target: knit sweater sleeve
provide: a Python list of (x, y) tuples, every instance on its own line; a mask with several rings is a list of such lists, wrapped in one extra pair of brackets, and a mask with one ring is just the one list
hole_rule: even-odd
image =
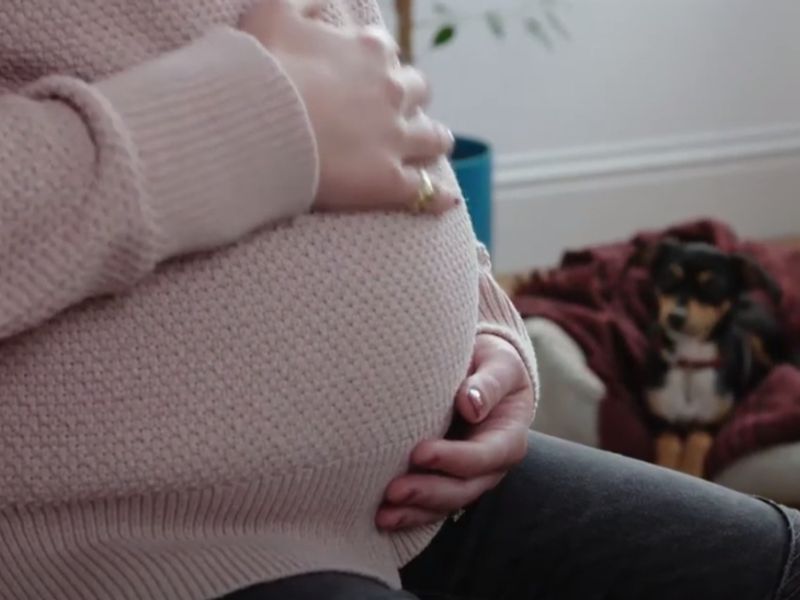
[(318, 166), (314, 140), (302, 100), (278, 64), (253, 37), (222, 26), (184, 47), (92, 84), (67, 76), (48, 76), (14, 92), (0, 96), (0, 339), (16, 334), (89, 297), (124, 290), (166, 258), (227, 243), (247, 232), (247, 227), (287, 217), (308, 209), (315, 193)]
[(487, 333), (499, 336), (506, 340), (516, 348), (524, 363), (529, 374), (534, 391), (534, 397), (538, 402), (539, 394), (539, 380), (535, 352), (529, 335), (522, 319), (509, 298), (496, 281), (492, 275), (489, 254), (484, 245), (478, 244), (478, 255), (480, 271), (479, 280), (479, 313), (478, 334)]

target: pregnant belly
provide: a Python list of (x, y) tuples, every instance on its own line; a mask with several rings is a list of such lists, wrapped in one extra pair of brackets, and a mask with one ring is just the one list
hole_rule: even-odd
[(477, 319), (477, 268), (471, 229), (463, 211), (438, 219), (414, 219), (404, 216), (307, 216), (288, 226), (260, 234), (232, 249), (168, 265), (125, 297), (88, 303), (7, 344), (0, 358), (1, 413), (0, 505), (211, 485), (272, 475), (343, 459), (391, 444), (410, 449), (417, 440), (443, 430), (454, 394), (467, 368)]

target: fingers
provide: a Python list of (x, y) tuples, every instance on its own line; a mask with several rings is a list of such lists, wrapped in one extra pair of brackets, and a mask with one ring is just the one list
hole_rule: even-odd
[[(266, 47), (273, 47), (277, 39), (282, 35), (306, 35), (305, 31), (296, 29), (305, 27), (308, 22), (303, 17), (313, 20), (318, 20), (325, 5), (325, 0), (260, 0), (242, 15), (239, 25), (242, 30), (253, 35)], [(319, 23), (315, 23), (314, 27), (319, 27)]]
[(419, 444), (412, 454), (412, 463), (422, 468), (434, 470), (465, 479), (481, 477), (491, 473), (505, 472), (523, 459), (527, 450), (528, 434), (527, 428), (523, 424), (509, 422), (508, 426), (480, 433), (465, 441), (439, 440), (426, 441)]
[(451, 154), (455, 143), (454, 137), (451, 131), (443, 125), (433, 121), (425, 115), (420, 115), (407, 123), (406, 129), (403, 141), (403, 149), (405, 161), (412, 164), (431, 164), (441, 157)]
[(446, 519), (449, 514), (430, 511), (415, 507), (401, 507), (386, 505), (379, 509), (376, 518), (376, 524), (379, 529), (384, 530), (400, 530), (438, 523)]
[(386, 502), (378, 511), (376, 522), (379, 528), (391, 530), (415, 527), (439, 522), (462, 508), (470, 505), (499, 484), (503, 477), (503, 473), (494, 473), (466, 480), (438, 475), (428, 475), (412, 474), (401, 477), (393, 481), (388, 488), (385, 496)]
[(327, 0), (263, 0), (263, 4), (268, 5), (269, 10), (275, 11), (291, 12), (299, 13), (305, 16), (314, 17), (320, 13), (328, 2)]
[(294, 6), (305, 17), (313, 19), (319, 19), (328, 1), (329, 0), (294, 0)]
[(257, 6), (266, 15), (270, 14), (274, 16), (290, 14), (290, 13), (299, 14), (310, 17), (316, 17), (322, 10), (327, 3), (327, 0), (263, 0)]
[(525, 386), (527, 376), (525, 366), (516, 349), (507, 342), (496, 336), (487, 335), (477, 337), (474, 359), (474, 372), (466, 378), (456, 396), (456, 405), (460, 415), (470, 423), (478, 423), (484, 420), (499, 403)]
[(502, 479), (502, 474), (497, 473), (466, 480), (439, 475), (410, 474), (399, 478), (392, 482), (387, 489), (385, 499), (393, 505), (421, 508), (432, 512), (449, 514), (471, 504), (487, 492), (495, 487)]
[(430, 103), (431, 97), (431, 89), (427, 80), (419, 70), (408, 66), (397, 68), (392, 78), (403, 90), (403, 97), (400, 107), (403, 114), (409, 117), (413, 117), (419, 113), (421, 108), (425, 107)]
[(383, 63), (392, 66), (398, 66), (400, 63), (399, 57), (400, 49), (397, 43), (391, 35), (385, 29), (375, 26), (368, 26), (360, 29), (357, 35), (359, 41), (365, 50), (381, 58)]

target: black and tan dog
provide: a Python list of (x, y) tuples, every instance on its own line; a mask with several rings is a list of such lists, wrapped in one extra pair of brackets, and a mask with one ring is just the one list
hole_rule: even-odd
[(777, 303), (781, 292), (771, 277), (753, 260), (745, 256), (727, 254), (712, 246), (700, 243), (682, 243), (668, 238), (649, 249), (643, 261), (649, 268), (657, 296), (658, 312), (652, 331), (652, 345), (645, 377), (645, 406), (657, 435), (656, 464), (698, 476), (703, 475), (705, 461), (716, 431), (731, 413), (737, 402), (776, 364), (790, 360), (788, 345), (777, 323), (767, 310), (750, 298), (748, 292), (756, 288), (765, 289)]

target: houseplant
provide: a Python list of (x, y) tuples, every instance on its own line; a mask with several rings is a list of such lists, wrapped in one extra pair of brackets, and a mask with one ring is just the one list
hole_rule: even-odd
[[(502, 38), (506, 33), (508, 24), (513, 21), (523, 25), (525, 30), (547, 48), (551, 48), (557, 38), (567, 38), (568, 34), (560, 19), (556, 4), (560, 0), (529, 0), (503, 11), (491, 9), (479, 13), (469, 14), (460, 13), (444, 2), (433, 2), (434, 21), (425, 25), (433, 25), (432, 47), (440, 47), (448, 44), (456, 38), (459, 26), (464, 20), (483, 19), (490, 31), (496, 38)], [(455, 148), (451, 161), (458, 180), (464, 192), (477, 238), (492, 250), (492, 189), (493, 173), (491, 145), (486, 141), (457, 134)], [(404, 62), (413, 63), (415, 56), (415, 29), (419, 23), (416, 18), (414, 0), (394, 0), (397, 23), (396, 35)]]

